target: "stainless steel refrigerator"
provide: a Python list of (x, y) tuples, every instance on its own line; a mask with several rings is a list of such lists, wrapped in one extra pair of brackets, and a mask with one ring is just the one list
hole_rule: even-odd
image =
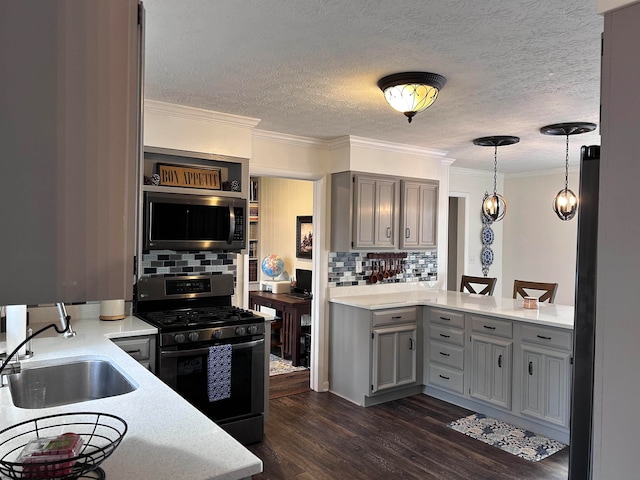
[(600, 146), (582, 146), (581, 151), (581, 158), (577, 242), (573, 360), (573, 375), (571, 397), (569, 480), (585, 480), (591, 478), (592, 427), (596, 305), (597, 249)]

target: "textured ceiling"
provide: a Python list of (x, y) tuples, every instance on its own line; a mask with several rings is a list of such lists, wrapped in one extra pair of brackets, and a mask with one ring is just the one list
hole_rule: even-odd
[[(595, 0), (392, 0), (144, 0), (146, 15), (146, 49), (145, 98), (261, 119), (258, 129), (324, 139), (350, 135), (447, 151), (455, 166), (493, 171), (493, 149), (473, 146), (473, 138), (492, 135), (514, 135), (522, 138), (519, 144), (498, 148), (498, 171), (506, 172), (564, 168), (565, 138), (540, 135), (539, 128), (547, 124), (574, 121), (599, 123), (600, 39), (604, 21), (596, 12)], [(390, 108), (375, 83), (386, 74), (412, 70), (436, 72), (448, 78), (436, 102), (408, 124), (405, 117)], [(600, 144), (599, 130), (570, 138), (570, 164), (578, 164), (581, 144)]]

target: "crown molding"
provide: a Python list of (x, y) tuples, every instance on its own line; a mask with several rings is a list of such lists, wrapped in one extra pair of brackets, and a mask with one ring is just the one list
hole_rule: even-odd
[(312, 146), (322, 148), (329, 148), (329, 141), (321, 139), (293, 135), (263, 130), (255, 129), (252, 134), (254, 138), (260, 138), (271, 141), (281, 143), (300, 146)]
[(183, 118), (193, 120), (232, 125), (245, 128), (253, 128), (262, 120), (254, 118), (212, 111), (199, 108), (169, 103), (154, 100), (144, 99), (144, 111), (179, 118)]
[[(471, 169), (458, 167), (450, 167), (449, 171), (450, 175), (453, 174), (466, 175), (466, 176), (486, 178), (493, 178), (493, 172), (482, 170)], [(497, 173), (497, 178), (504, 178), (505, 175), (502, 173)]]
[(351, 146), (363, 147), (392, 152), (397, 153), (404, 153), (432, 158), (437, 157), (444, 157), (447, 155), (448, 151), (439, 150), (409, 145), (370, 139), (356, 136), (347, 136)]
[[(566, 169), (558, 167), (558, 168), (549, 169), (543, 170), (534, 170), (522, 172), (507, 173), (505, 177), (509, 178), (536, 177), (540, 176), (555, 175), (564, 175)], [(576, 173), (576, 174), (580, 172), (580, 166), (570, 166), (568, 169), (569, 173)]]

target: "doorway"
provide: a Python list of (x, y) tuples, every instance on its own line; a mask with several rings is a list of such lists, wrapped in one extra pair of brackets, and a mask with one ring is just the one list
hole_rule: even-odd
[[(257, 217), (259, 221), (249, 241), (254, 243), (250, 253), (250, 260), (257, 264), (257, 273), (250, 277), (249, 290), (262, 290), (264, 281), (273, 282), (274, 278), (266, 276), (261, 267), (262, 259), (271, 255), (276, 255), (284, 261), (284, 273), (275, 278), (276, 282), (269, 285), (277, 295), (287, 295), (290, 291), (289, 285), (298, 280), (298, 275), (305, 274), (303, 280), (310, 282), (312, 291), (317, 273), (314, 267), (313, 256), (304, 246), (311, 246), (314, 252), (316, 246), (313, 240), (316, 223), (314, 219), (314, 194), (315, 184), (313, 180), (258, 174), (252, 172), (251, 179), (257, 186), (258, 193), (253, 206), (258, 213)], [(290, 329), (285, 327), (289, 324), (283, 319), (272, 324), (276, 329), (274, 337), (278, 337), (280, 345), (272, 351), (272, 372), (279, 374), (300, 371), (301, 367), (311, 368), (314, 339), (314, 321), (316, 317), (312, 308), (311, 314), (303, 314), (300, 324), (302, 333), (297, 344), (296, 357), (294, 362), (292, 342), (296, 342)], [(305, 225), (303, 234), (301, 225)]]
[(467, 271), (468, 259), (468, 194), (451, 192), (449, 197), (448, 212), (448, 244), (447, 267), (447, 284), (446, 289), (450, 291), (457, 291), (459, 286), (459, 282), (462, 275)]

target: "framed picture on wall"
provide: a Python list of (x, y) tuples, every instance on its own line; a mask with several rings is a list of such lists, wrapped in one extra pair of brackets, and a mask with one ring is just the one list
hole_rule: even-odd
[(312, 216), (297, 216), (296, 233), (296, 257), (301, 258), (312, 259), (312, 254), (313, 230)]

